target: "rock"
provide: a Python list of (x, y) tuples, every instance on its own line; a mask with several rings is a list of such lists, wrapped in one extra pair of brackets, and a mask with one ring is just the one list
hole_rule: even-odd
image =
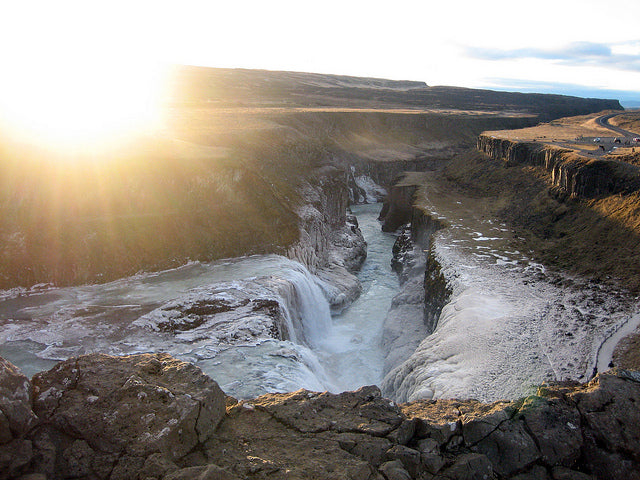
[(415, 432), (416, 424), (415, 420), (406, 420), (408, 421), (403, 421), (399, 427), (388, 435), (387, 436), (391, 441), (400, 445), (406, 445), (413, 437)]
[(22, 374), (18, 368), (3, 358), (0, 358), (0, 445), (10, 442), (14, 439), (20, 438), (26, 435), (31, 428), (36, 424), (37, 419), (32, 410), (31, 405), (32, 400), (31, 393), (31, 385), (27, 377)]
[(434, 474), (438, 473), (446, 463), (446, 461), (444, 457), (436, 453), (420, 453), (420, 461), (425, 470), (429, 473)]
[(386, 453), (391, 446), (391, 442), (385, 438), (375, 437), (369, 435), (356, 433), (339, 433), (334, 438), (338, 441), (340, 448), (366, 461), (376, 467), (381, 464)]
[(193, 341), (202, 336), (209, 338), (212, 344), (223, 346), (254, 344), (268, 339), (291, 338), (293, 332), (288, 331), (283, 307), (278, 301), (278, 285), (269, 276), (251, 279), (216, 283), (209, 285), (197, 287), (167, 302), (160, 307), (142, 316), (132, 323), (136, 326), (155, 331), (172, 333), (187, 341)]
[(463, 454), (458, 457), (453, 465), (434, 478), (434, 480), (438, 479), (457, 480), (487, 480), (496, 478), (493, 471), (492, 465), (488, 458), (484, 455), (471, 453), (472, 454)]
[(33, 473), (31, 474), (26, 474), (21, 476), (16, 479), (18, 480), (47, 480), (47, 479), (46, 475), (37, 473)]
[(552, 476), (553, 480), (592, 480), (595, 478), (590, 475), (567, 468), (561, 466), (557, 466), (552, 469)]
[(321, 393), (316, 393), (303, 390), (288, 394), (275, 394), (262, 396), (246, 404), (266, 411), (285, 424), (303, 433), (317, 433), (325, 431), (362, 433), (377, 436), (387, 435), (401, 424), (402, 420), (399, 408), (394, 404), (381, 396), (380, 390), (374, 386), (367, 386), (352, 392), (344, 392), (339, 394)]
[(27, 377), (22, 374), (18, 368), (4, 359), (0, 357), (0, 479), (12, 478), (31, 462), (33, 455), (32, 442), (24, 438), (36, 424), (37, 418), (31, 409), (31, 385)]
[(395, 445), (386, 452), (385, 459), (389, 461), (397, 460), (401, 461), (403, 466), (409, 473), (413, 477), (417, 476), (421, 469), (421, 456), (420, 452), (402, 445)]
[(513, 418), (516, 411), (516, 405), (511, 402), (497, 402), (487, 405), (475, 404), (473, 409), (465, 413), (462, 418), (462, 429), (465, 445), (473, 451), (486, 455), (490, 460), (498, 474), (508, 476), (520, 471), (540, 458), (540, 453), (534, 441), (527, 432), (523, 423)]
[(543, 462), (549, 466), (558, 465), (573, 466), (580, 457), (583, 442), (580, 415), (577, 409), (567, 403), (558, 401), (551, 401), (537, 397), (530, 397), (525, 400), (517, 415), (518, 418), (523, 418), (530, 433), (534, 439), (541, 453)]
[(582, 431), (584, 439), (582, 454), (589, 471), (599, 478), (618, 478), (635, 479), (640, 478), (640, 426), (640, 383), (635, 375), (625, 371), (616, 369), (597, 375), (589, 384), (576, 388), (566, 396), (575, 403), (582, 419)]
[(418, 401), (403, 405), (401, 405), (402, 412), (406, 415), (408, 419), (415, 419), (415, 437), (419, 439), (432, 438), (441, 446), (445, 445), (453, 436), (460, 433), (460, 421), (461, 413), (459, 408), (462, 402), (452, 400), (441, 400), (437, 401)]
[[(302, 390), (291, 394), (279, 394), (265, 395), (250, 402), (242, 402), (229, 409), (215, 436), (204, 445), (202, 451), (206, 454), (209, 463), (215, 464), (240, 477), (262, 478), (261, 476), (274, 480), (297, 478), (342, 480), (347, 478), (369, 480), (377, 478), (375, 462), (391, 446), (388, 439), (359, 431), (357, 419), (365, 425), (369, 424), (366, 414), (366, 403), (381, 401), (381, 397), (374, 396), (377, 389), (365, 388), (361, 393), (350, 392), (346, 395), (319, 394)], [(300, 416), (296, 416), (295, 403), (300, 404)], [(352, 426), (355, 431), (341, 431)], [(335, 424), (331, 424), (331, 418), (337, 419)], [(374, 452), (365, 451), (370, 446)]]
[(640, 383), (627, 375), (622, 371), (613, 371), (597, 375), (589, 384), (569, 395), (570, 399), (575, 402), (585, 422), (585, 430), (590, 433), (599, 444), (606, 446), (609, 451), (617, 451), (626, 453), (636, 461), (640, 461), (640, 429), (636, 427), (640, 424)]
[[(164, 354), (121, 357), (94, 355), (74, 358), (33, 377), (35, 416), (24, 403), (11, 402), (7, 386), (25, 379), (8, 367), (7, 383), (0, 386), (6, 411), (21, 413), (5, 415), (5, 433), (22, 435), (0, 445), (0, 479), (58, 480), (75, 478), (121, 480), (152, 480), (269, 478), (273, 480), (310, 479), (351, 480), (465, 480), (488, 479), (535, 480), (640, 479), (639, 434), (640, 374), (615, 370), (599, 375), (587, 385), (550, 384), (522, 401), (485, 404), (472, 400), (421, 401), (399, 406), (382, 397), (375, 385), (339, 394), (317, 393), (304, 390), (283, 394), (271, 394), (241, 403), (227, 398), (212, 380), (195, 367)], [(22, 418), (14, 429), (9, 426), (9, 418)]]
[(483, 151), (496, 160), (504, 161), (507, 166), (520, 165), (535, 165), (543, 167), (551, 176), (551, 180), (555, 186), (564, 190), (572, 196), (588, 198), (638, 190), (639, 185), (636, 165), (609, 159), (594, 159), (579, 155), (567, 149), (551, 145), (545, 145), (534, 142), (519, 141), (499, 138), (482, 134), (478, 139), (478, 149)]
[(411, 220), (411, 216), (413, 203), (413, 198), (417, 189), (417, 185), (405, 185), (400, 181), (390, 189), (380, 214), (380, 219), (382, 223), (382, 230), (386, 232), (393, 232), (403, 225), (407, 223)]
[[(34, 376), (34, 410), (41, 419), (62, 434), (86, 442), (86, 448), (108, 454), (145, 458), (154, 453), (162, 453), (170, 459), (178, 459), (184, 456), (200, 442), (207, 441), (225, 413), (225, 397), (216, 383), (191, 364), (179, 361), (166, 354), (151, 354), (116, 357), (98, 354), (93, 354), (68, 360), (59, 364), (51, 370)], [(77, 445), (73, 451), (79, 452)]]
[(497, 473), (503, 476), (509, 476), (525, 468), (533, 463), (540, 458), (540, 454), (533, 439), (529, 436), (521, 422), (506, 422), (499, 427), (488, 436), (477, 443), (471, 450), (485, 455), (489, 458)]
[(151, 477), (162, 478), (162, 477), (179, 469), (176, 465), (161, 454), (158, 453), (148, 456), (138, 476), (142, 478)]
[(464, 439), (466, 445), (470, 447), (485, 439), (495, 431), (500, 426), (512, 418), (516, 411), (515, 406), (510, 402), (497, 402), (490, 404), (475, 404), (473, 409), (466, 411), (462, 418), (462, 431)]
[(201, 466), (185, 468), (174, 472), (166, 476), (163, 480), (241, 480), (236, 476), (221, 468), (215, 465), (207, 465), (205, 466)]
[(129, 480), (137, 477), (145, 462), (145, 458), (139, 456), (129, 455), (124, 455), (119, 458), (108, 478), (111, 480)]
[(0, 479), (5, 480), (14, 478), (28, 466), (33, 457), (32, 441), (21, 439), (16, 439), (1, 446), (0, 447)]
[(547, 469), (539, 465), (534, 465), (531, 469), (526, 472), (516, 475), (510, 479), (512, 480), (548, 480), (549, 476), (547, 472)]
[(397, 460), (389, 461), (382, 464), (379, 469), (387, 480), (412, 480), (412, 478), (403, 465), (401, 461)]
[(439, 450), (439, 443), (432, 438), (423, 439), (418, 441), (417, 445), (418, 449), (421, 453), (437, 453)]

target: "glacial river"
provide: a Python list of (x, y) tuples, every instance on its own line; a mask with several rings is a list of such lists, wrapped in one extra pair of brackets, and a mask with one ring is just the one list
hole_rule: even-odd
[[(381, 232), (378, 220), (379, 204), (353, 207), (368, 245), (368, 257), (359, 274), (364, 293), (345, 312), (332, 318), (323, 291), (330, 288), (298, 263), (277, 255), (253, 256), (205, 264), (197, 262), (164, 272), (141, 274), (105, 284), (63, 288), (50, 288), (32, 292), (6, 293), (0, 303), (0, 355), (17, 365), (29, 376), (54, 365), (57, 361), (81, 354), (99, 352), (117, 355), (150, 352), (165, 352), (198, 365), (218, 382), (226, 393), (241, 398), (252, 397), (266, 392), (295, 390), (299, 388), (339, 391), (380, 383), (384, 361), (379, 345), (384, 318), (398, 287), (397, 278), (390, 268), (391, 250), (395, 237)], [(282, 279), (293, 288), (278, 290), (278, 297), (292, 334), (289, 340), (276, 340), (263, 335), (255, 325), (228, 334), (235, 342), (231, 346), (219, 343), (220, 325), (206, 324), (188, 331), (170, 332), (149, 328), (176, 303), (198, 300), (210, 295), (244, 295), (248, 298), (265, 296), (265, 284), (276, 284)], [(252, 333), (244, 340), (236, 340), (248, 330)]]
[[(477, 214), (477, 200), (461, 198), (434, 186), (423, 200), (423, 208), (450, 225), (434, 235), (432, 250), (453, 292), (432, 335), (422, 340), (415, 351), (383, 379), (384, 356), (381, 344), (383, 325), (393, 298), (399, 291), (398, 279), (389, 266), (394, 235), (382, 233), (377, 219), (379, 204), (353, 207), (368, 245), (368, 257), (358, 275), (363, 287), (362, 295), (343, 313), (332, 317), (327, 299), (333, 287), (308, 272), (301, 264), (278, 255), (251, 256), (205, 264), (196, 262), (169, 271), (141, 274), (105, 284), (62, 288), (43, 288), (30, 292), (0, 292), (0, 355), (17, 365), (29, 376), (69, 357), (94, 352), (116, 355), (162, 351), (195, 364), (217, 381), (225, 392), (240, 399), (271, 392), (301, 389), (338, 392), (372, 384), (381, 385), (397, 402), (423, 398), (476, 398), (483, 401), (520, 397), (531, 393), (542, 381), (567, 379), (584, 380), (607, 365), (617, 339), (640, 322), (636, 309), (624, 306), (612, 293), (576, 278), (553, 274), (513, 247), (513, 234), (506, 226)], [(273, 339), (274, 318), (266, 313), (276, 300), (279, 306), (278, 327), (283, 339)], [(192, 312), (223, 307), (220, 313), (192, 316)], [(231, 303), (239, 307), (223, 311)], [(387, 322), (399, 321), (391, 315)]]

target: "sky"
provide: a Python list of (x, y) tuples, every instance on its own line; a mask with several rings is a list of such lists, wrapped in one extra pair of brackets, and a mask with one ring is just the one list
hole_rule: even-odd
[(497, 1), (359, 0), (268, 0), (92, 1), (23, 1), (3, 2), (0, 8), (0, 60), (14, 78), (0, 85), (1, 90), (38, 89), (45, 82), (60, 86), (69, 75), (114, 84), (127, 80), (142, 83), (158, 66), (175, 63), (205, 66), (300, 71), (424, 81), (428, 84), (521, 91), (550, 92), (602, 98), (619, 98), (625, 106), (640, 106), (640, 32), (637, 27), (639, 0), (618, 0), (614, 3), (586, 0), (538, 0), (534, 2)]

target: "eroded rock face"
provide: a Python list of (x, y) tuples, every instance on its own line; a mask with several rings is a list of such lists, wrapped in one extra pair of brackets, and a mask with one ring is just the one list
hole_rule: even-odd
[(130, 469), (139, 470), (150, 455), (158, 453), (171, 460), (181, 459), (198, 444), (210, 438), (224, 415), (225, 396), (216, 383), (191, 364), (179, 361), (166, 354), (135, 355), (122, 357), (95, 354), (70, 359), (49, 370), (33, 377), (34, 409), (44, 427), (33, 437), (54, 454), (54, 461), (43, 462), (41, 469), (49, 475), (52, 462), (55, 471), (66, 472), (68, 476), (95, 474), (112, 469), (110, 478), (114, 478), (114, 471), (122, 471), (121, 477), (126, 479)]
[(477, 143), (477, 148), (493, 158), (504, 162), (508, 165), (515, 165), (528, 164), (544, 167), (551, 175), (552, 183), (566, 192), (570, 195), (586, 198), (593, 198), (602, 195), (633, 192), (637, 190), (640, 185), (638, 179), (638, 167), (614, 160), (608, 159), (593, 159), (577, 155), (567, 149), (531, 142), (524, 142), (508, 140), (486, 135), (479, 135)]
[(29, 380), (12, 364), (4, 359), (0, 358), (0, 479), (10, 478), (31, 461), (32, 457), (32, 442), (24, 437), (36, 423), (37, 419), (31, 409), (31, 388)]
[(32, 385), (9, 362), (1, 362), (0, 393), (4, 438), (0, 445), (1, 479), (103, 479), (142, 480), (217, 479), (226, 480), (253, 479), (454, 480), (577, 480), (622, 478), (626, 480), (640, 479), (640, 373), (615, 370), (597, 376), (588, 384), (558, 384), (541, 387), (536, 395), (520, 400), (485, 404), (472, 400), (419, 401), (398, 406), (383, 397), (375, 385), (339, 395), (306, 391), (266, 395), (242, 403), (223, 395), (216, 383), (193, 366), (163, 354), (116, 357), (94, 354), (68, 360), (34, 377)]

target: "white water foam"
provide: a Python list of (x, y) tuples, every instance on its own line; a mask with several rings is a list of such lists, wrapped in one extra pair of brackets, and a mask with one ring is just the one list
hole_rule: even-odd
[[(267, 255), (228, 260), (209, 264), (193, 263), (180, 268), (157, 273), (141, 274), (102, 285), (90, 285), (48, 290), (35, 294), (10, 297), (0, 303), (0, 354), (15, 362), (27, 373), (32, 374), (53, 361), (93, 352), (101, 352), (116, 355), (153, 352), (167, 352), (179, 358), (196, 363), (215, 379), (217, 375), (225, 375), (224, 383), (238, 386), (227, 393), (241, 397), (304, 387), (319, 390), (334, 388), (310, 347), (319, 343), (328, 335), (332, 327), (328, 303), (322, 292), (321, 281), (297, 262), (275, 255)], [(250, 298), (274, 299), (280, 304), (289, 335), (289, 340), (274, 339), (260, 322), (271, 319), (250, 312), (225, 323), (225, 318), (209, 319), (195, 328), (161, 331), (157, 326), (177, 312), (173, 307), (214, 298), (225, 300), (225, 294), (246, 300)]]

